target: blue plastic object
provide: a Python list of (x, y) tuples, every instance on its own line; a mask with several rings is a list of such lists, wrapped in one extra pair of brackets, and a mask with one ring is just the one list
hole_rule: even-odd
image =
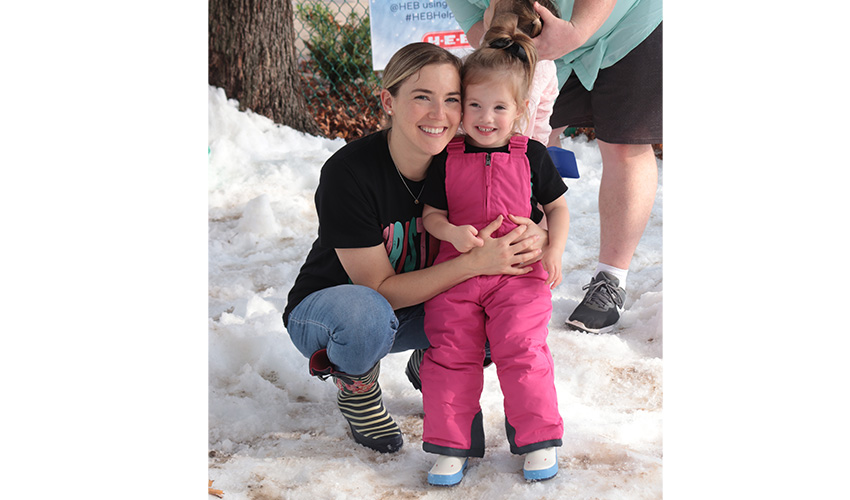
[(579, 174), (575, 154), (571, 151), (558, 147), (547, 147), (547, 149), (561, 177), (568, 178), (579, 179)]

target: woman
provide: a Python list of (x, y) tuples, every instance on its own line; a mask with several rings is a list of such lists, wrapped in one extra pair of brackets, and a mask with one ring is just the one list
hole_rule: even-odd
[[(532, 269), (524, 265), (538, 260), (547, 234), (526, 218), (512, 218), (519, 226), (501, 238), (489, 237), (502, 224), (501, 216), (480, 232), (484, 245), (445, 263), (432, 266), (439, 242), (424, 231), (421, 220), (423, 204), (419, 201), (430, 159), (445, 148), (458, 129), (461, 113), (460, 60), (432, 43), (413, 43), (402, 48), (390, 59), (384, 72), (381, 103), (391, 122), (391, 127), (346, 145), (324, 163), (315, 199), (319, 223), (318, 236), (290, 292), (283, 319), (293, 343), (309, 361), (310, 373), (322, 378), (333, 377), (338, 388), (337, 405), (348, 422), (356, 442), (383, 453), (398, 451), (403, 442), (400, 429), (383, 407), (378, 379), (379, 361), (388, 353), (429, 347), (423, 324), (423, 302), (473, 276), (500, 274), (525, 274)], [(411, 380), (418, 379), (418, 363), (412, 363)], [(530, 226), (533, 236), (523, 235)]]

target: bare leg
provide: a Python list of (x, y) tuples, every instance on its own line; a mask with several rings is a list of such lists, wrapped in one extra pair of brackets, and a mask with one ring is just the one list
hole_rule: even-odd
[(656, 159), (651, 145), (609, 144), (598, 139), (603, 165), (603, 172), (599, 194), (600, 232), (599, 262), (622, 269), (628, 269), (635, 250), (648, 222), (655, 197), (658, 179)]
[(558, 127), (560, 128), (553, 129), (550, 135), (549, 141), (547, 147), (561, 147), (560, 135), (565, 131), (567, 127)]

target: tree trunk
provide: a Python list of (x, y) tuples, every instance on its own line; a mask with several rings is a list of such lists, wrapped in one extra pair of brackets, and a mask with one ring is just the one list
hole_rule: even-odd
[(242, 110), (248, 109), (268, 117), (277, 123), (286, 125), (300, 131), (320, 136), (320, 131), (307, 109), (305, 99), (299, 89), (300, 85), (295, 47), (293, 10), (291, 0), (209, 0), (209, 84), (224, 89), (227, 96), (238, 101)]

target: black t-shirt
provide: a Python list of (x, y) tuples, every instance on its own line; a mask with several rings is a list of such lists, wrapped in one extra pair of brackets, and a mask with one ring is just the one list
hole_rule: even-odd
[[(532, 207), (531, 218), (535, 223), (539, 223), (544, 215), (537, 204), (545, 205), (554, 201), (565, 193), (568, 189), (553, 163), (546, 147), (536, 140), (529, 140), (526, 152), (530, 165), (532, 186), (530, 203)], [(445, 150), (434, 157), (429, 168), (425, 186), (422, 196), (421, 201), (435, 208), (446, 211), (448, 207), (445, 188), (446, 164), (448, 152)], [(468, 153), (487, 152), (509, 152), (509, 145), (496, 148), (481, 148), (465, 143), (464, 151)]]
[[(391, 264), (397, 273), (421, 269), (433, 263), (440, 242), (425, 232), (421, 219), (423, 203), (415, 204), (413, 198), (403, 184), (390, 155), (385, 130), (349, 143), (331, 156), (323, 166), (315, 197), (315, 203), (319, 220), (318, 235), (289, 293), (283, 316), (285, 325), (293, 308), (308, 295), (318, 290), (351, 282), (339, 260), (334, 248), (367, 248), (384, 243)], [(412, 192), (417, 195), (425, 183), (404, 179)]]

